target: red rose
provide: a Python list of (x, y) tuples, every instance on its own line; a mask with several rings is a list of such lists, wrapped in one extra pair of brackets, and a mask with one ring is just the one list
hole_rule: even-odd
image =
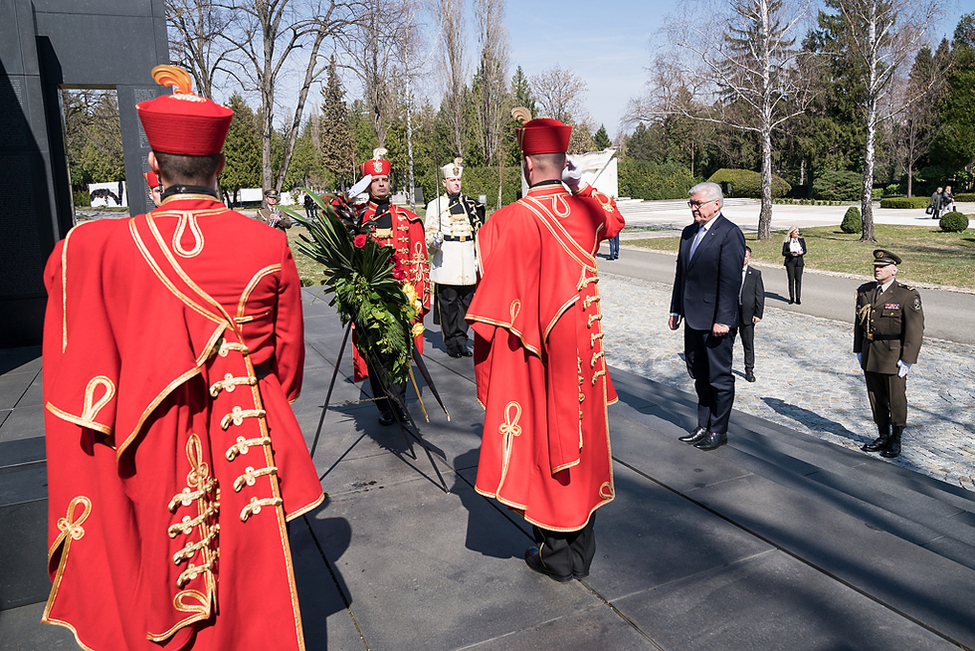
[(355, 236), (353, 242), (354, 246), (361, 249), (365, 246), (367, 239), (367, 235), (363, 234), (358, 234), (360, 235)]
[(399, 265), (393, 267), (392, 275), (395, 280), (402, 280), (406, 278), (406, 275), (404, 271)]

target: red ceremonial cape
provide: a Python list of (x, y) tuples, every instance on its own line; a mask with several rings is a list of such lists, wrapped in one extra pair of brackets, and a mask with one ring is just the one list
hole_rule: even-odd
[(558, 184), (532, 188), (525, 198), (495, 213), (479, 231), (478, 247), (484, 274), (466, 317), (475, 332), (474, 356), (478, 398), (486, 410), (475, 490), (520, 511), (529, 522), (552, 531), (576, 531), (586, 525), (592, 512), (614, 498), (607, 406), (617, 399), (608, 374), (603, 351), (595, 255), (601, 240), (615, 236), (625, 223), (613, 200), (587, 187), (575, 197)]
[[(423, 223), (415, 213), (390, 203), (389, 207), (393, 226), (392, 233), (388, 234), (377, 233), (375, 240), (382, 246), (395, 246), (394, 260), (407, 272), (405, 282), (412, 284), (418, 297), (422, 300), (423, 309), (416, 323), (422, 323), (423, 317), (429, 309), (431, 289), (429, 279), (429, 264), (424, 233)], [(365, 357), (360, 354), (357, 347), (353, 347), (354, 381), (359, 381), (369, 377)], [(374, 217), (377, 206), (371, 200), (365, 210), (364, 223)], [(422, 355), (423, 349), (423, 336), (421, 332), (414, 337), (415, 346)], [(354, 331), (353, 343), (357, 342)]]
[(202, 195), (175, 196), (147, 216), (81, 224), (56, 246), (44, 273), (49, 295), (43, 351), (49, 502), (49, 569), (53, 586), (42, 620), (71, 628), (84, 649), (304, 649), (304, 641), (285, 522), (317, 506), (324, 497), (301, 431), (289, 405), (300, 391), (304, 353), (300, 283), (285, 236)]

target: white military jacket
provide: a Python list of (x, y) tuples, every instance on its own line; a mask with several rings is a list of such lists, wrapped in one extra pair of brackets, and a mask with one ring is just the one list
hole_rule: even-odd
[[(430, 279), (437, 284), (450, 285), (474, 285), (477, 281), (477, 267), (475, 245), (476, 230), (483, 222), (483, 212), (472, 199), (461, 193), (452, 208), (450, 198), (446, 195), (439, 196), (427, 204), (424, 229), (428, 251), (432, 253)], [(438, 247), (436, 233), (442, 236), (443, 240)]]

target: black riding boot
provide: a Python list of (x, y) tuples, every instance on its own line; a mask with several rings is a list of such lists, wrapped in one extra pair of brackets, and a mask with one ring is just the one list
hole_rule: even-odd
[(901, 438), (904, 427), (892, 427), (892, 433), (883, 451), (881, 451), (881, 456), (888, 458), (894, 458), (900, 455), (901, 449)]
[(883, 450), (887, 447), (890, 436), (889, 435), (890, 428), (888, 424), (887, 426), (878, 426), (879, 433), (879, 437), (873, 441), (862, 446), (861, 449), (868, 452), (877, 452)]

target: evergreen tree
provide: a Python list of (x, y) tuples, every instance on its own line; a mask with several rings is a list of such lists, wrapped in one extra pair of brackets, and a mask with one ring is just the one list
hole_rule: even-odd
[(239, 94), (234, 93), (226, 104), (234, 113), (234, 118), (230, 125), (224, 147), (226, 164), (219, 178), (220, 186), (227, 197), (229, 205), (237, 202), (237, 195), (240, 189), (260, 186), (262, 162), (259, 123), (254, 113)]
[(942, 127), (932, 145), (930, 152), (931, 163), (936, 169), (923, 171), (930, 176), (937, 174), (940, 178), (928, 178), (931, 182), (950, 181), (954, 177), (971, 184), (972, 175), (965, 167), (970, 167), (975, 159), (975, 94), (972, 90), (975, 86), (975, 12), (963, 16), (955, 30), (951, 51), (951, 67), (947, 80), (947, 88), (939, 109), (939, 117)]
[(332, 55), (328, 69), (326, 83), (322, 90), (323, 101), (321, 107), (321, 151), (324, 167), (332, 173), (336, 178), (346, 182), (354, 182), (356, 162), (355, 145), (350, 124), (350, 112), (344, 100), (345, 92), (338, 77), (334, 55)]
[(600, 127), (593, 136), (593, 141), (597, 149), (602, 150), (611, 147), (612, 143), (606, 131), (605, 126), (601, 124)]

